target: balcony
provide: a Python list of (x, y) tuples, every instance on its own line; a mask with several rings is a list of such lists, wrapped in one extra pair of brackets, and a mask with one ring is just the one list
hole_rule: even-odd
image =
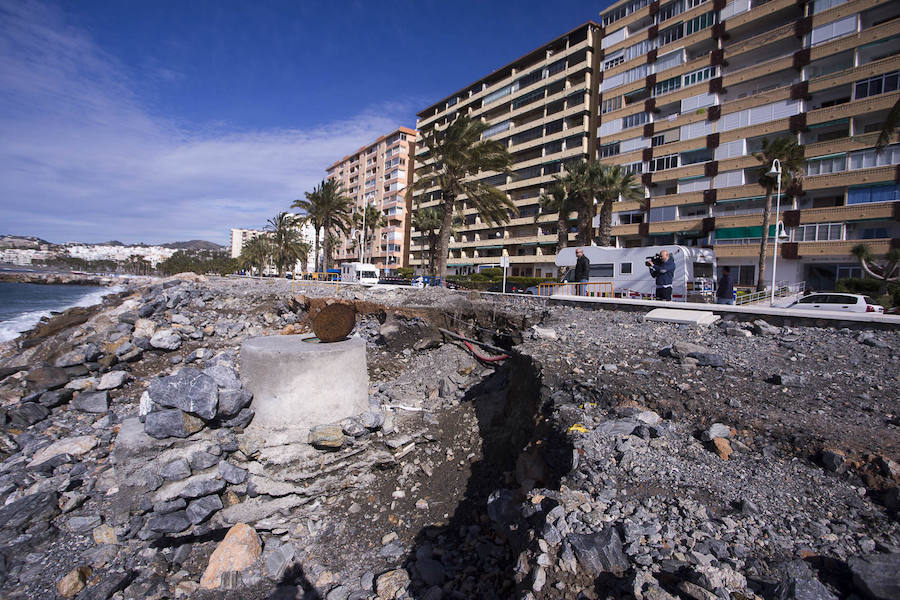
[(626, 224), (624, 225), (612, 225), (612, 236), (621, 236), (638, 235), (640, 224)]
[(900, 19), (893, 20), (864, 30), (856, 34), (846, 36), (832, 40), (811, 48), (809, 57), (814, 60), (849, 50), (900, 34)]
[(654, 234), (688, 232), (698, 232), (702, 231), (703, 218), (699, 219), (687, 219), (654, 223), (649, 223), (649, 234)]
[(725, 20), (727, 31), (732, 32), (736, 29), (756, 20), (764, 18), (796, 5), (796, 2), (792, 0), (774, 0), (759, 6), (755, 6), (750, 10), (739, 14)]
[(900, 56), (892, 56), (857, 67), (846, 69), (811, 79), (809, 83), (809, 92), (811, 93), (831, 88), (836, 86), (850, 84), (891, 71), (900, 69)]
[[(766, 32), (738, 42), (730, 43), (726, 43), (725, 48), (725, 59), (727, 60), (736, 55), (757, 50), (761, 48), (790, 37), (794, 36), (794, 23), (792, 22)], [(733, 29), (733, 20), (726, 20), (726, 31)]]
[(853, 247), (861, 243), (865, 243), (874, 254), (885, 254), (891, 249), (891, 239), (871, 239), (869, 240), (853, 240), (833, 241), (811, 242), (798, 242), (798, 254), (800, 258), (815, 256), (833, 256), (851, 259), (852, 255), (851, 251)]
[(884, 110), (889, 110), (897, 100), (900, 92), (892, 92), (849, 102), (835, 106), (812, 110), (807, 113), (807, 124), (810, 125), (828, 122), (839, 119), (852, 117)]
[(890, 181), (894, 181), (896, 170), (896, 165), (885, 165), (885, 166), (833, 173), (825, 175), (811, 176), (805, 178), (803, 186), (805, 190), (812, 190), (834, 188), (844, 188), (849, 186)]
[(800, 223), (848, 222), (866, 220), (893, 219), (895, 210), (894, 202), (863, 204), (813, 209), (805, 209), (800, 211)]

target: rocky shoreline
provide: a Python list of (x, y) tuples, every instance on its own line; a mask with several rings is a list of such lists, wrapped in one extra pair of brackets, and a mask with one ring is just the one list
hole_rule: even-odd
[[(900, 406), (900, 334), (731, 322), (706, 329), (643, 322), (638, 313), (551, 307), (532, 299), (431, 290), (306, 287), (296, 296), (289, 281), (177, 278), (135, 285), (95, 307), (66, 312), (0, 350), (0, 597), (11, 598), (451, 598), (825, 599), (842, 597), (897, 598), (900, 563)], [(252, 396), (241, 385), (240, 343), (249, 337), (305, 332), (310, 310), (332, 296), (354, 304), (360, 315), (356, 333), (366, 341), (370, 386), (368, 412), (315, 429), (306, 440), (270, 448), (244, 433), (253, 418)], [(508, 349), (509, 359), (485, 361), (442, 329)]]
[(74, 285), (97, 286), (103, 287), (119, 285), (140, 285), (147, 284), (158, 278), (146, 276), (127, 275), (117, 276), (60, 272), (32, 271), (0, 271), (0, 283), (24, 283), (54, 285)]

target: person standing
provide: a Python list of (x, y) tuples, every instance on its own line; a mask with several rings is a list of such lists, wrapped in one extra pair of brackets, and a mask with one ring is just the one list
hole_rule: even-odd
[[(574, 278), (575, 282), (582, 284), (589, 281), (590, 266), (590, 262), (583, 252), (583, 248), (577, 248), (575, 252), (577, 259), (575, 267)], [(576, 285), (576, 295), (585, 295), (584, 285)]]
[(716, 294), (716, 304), (723, 305), (734, 305), (734, 282), (729, 265), (725, 266), (722, 271), (722, 275), (718, 281), (718, 286)]
[(647, 261), (651, 276), (655, 278), (656, 286), (656, 300), (671, 301), (672, 295), (672, 285), (674, 278), (675, 266), (675, 262), (670, 252), (666, 250), (662, 250), (659, 254), (659, 261)]

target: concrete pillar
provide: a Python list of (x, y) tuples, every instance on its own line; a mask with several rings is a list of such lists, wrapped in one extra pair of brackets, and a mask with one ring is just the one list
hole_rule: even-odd
[(318, 343), (312, 335), (278, 335), (246, 339), (241, 346), (241, 376), (244, 387), (254, 394), (251, 408), (257, 413), (245, 433), (266, 445), (306, 442), (309, 429), (320, 424), (333, 423), (368, 410), (368, 381), (365, 340), (358, 337), (331, 343)]

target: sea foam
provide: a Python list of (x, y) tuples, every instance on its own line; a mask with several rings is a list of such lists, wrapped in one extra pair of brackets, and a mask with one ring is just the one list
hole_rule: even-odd
[(44, 310), (26, 312), (5, 321), (0, 321), (0, 343), (14, 339), (22, 333), (35, 327), (42, 318), (51, 316), (53, 312), (60, 312), (75, 307), (87, 307), (101, 303), (104, 296), (122, 291), (125, 287), (119, 286), (114, 286), (104, 289), (90, 292), (81, 297), (75, 302), (69, 305), (63, 306), (54, 311)]

